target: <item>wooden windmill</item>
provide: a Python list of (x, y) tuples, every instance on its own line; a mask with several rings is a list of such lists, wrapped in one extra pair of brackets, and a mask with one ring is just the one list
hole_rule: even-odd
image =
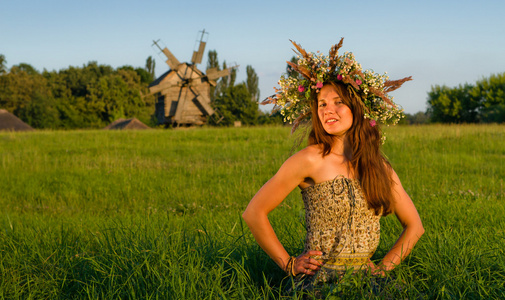
[(154, 81), (149, 86), (150, 94), (157, 94), (156, 110), (155, 113), (159, 124), (163, 124), (176, 126), (185, 125), (201, 125), (205, 123), (208, 117), (216, 113), (210, 104), (210, 86), (216, 86), (216, 80), (224, 76), (229, 76), (231, 68), (220, 70), (216, 68), (208, 69), (206, 74), (198, 69), (196, 65), (201, 63), (206, 44), (203, 40), (205, 33), (203, 29), (199, 44), (198, 49), (193, 52), (191, 63), (180, 63), (177, 59), (166, 47), (162, 49), (158, 44), (158, 41), (152, 41), (167, 58), (166, 62), (171, 69), (165, 73)]

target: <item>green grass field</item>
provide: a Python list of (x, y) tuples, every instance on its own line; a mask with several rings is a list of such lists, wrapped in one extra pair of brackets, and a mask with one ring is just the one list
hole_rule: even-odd
[[(271, 299), (288, 298), (283, 292), (290, 281), (256, 244), (240, 216), (252, 196), (276, 171), (289, 154), (293, 141), (286, 127), (259, 127), (255, 128), (206, 128), (183, 130), (115, 131), (45, 131), (26, 133), (0, 132), (0, 298), (11, 299), (125, 298), (132, 299)], [(390, 291), (395, 298), (424, 299), (505, 299), (505, 127), (497, 125), (470, 125), (454, 126), (431, 125), (388, 128), (384, 150), (421, 215), (426, 232), (408, 259), (391, 273), (403, 289)], [(304, 212), (299, 190), (295, 190), (269, 217), (281, 241), (292, 255), (298, 254), (303, 247), (304, 229)], [(381, 243), (373, 259), (378, 260), (386, 253), (402, 230), (394, 215), (381, 219), (382, 229)], [(370, 298), (370, 293), (357, 282), (351, 280), (329, 291), (327, 298)]]

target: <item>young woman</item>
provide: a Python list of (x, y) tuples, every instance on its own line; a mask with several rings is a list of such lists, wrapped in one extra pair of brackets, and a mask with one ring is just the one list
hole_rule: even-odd
[[(297, 64), (289, 63), (300, 76), (282, 77), (276, 95), (269, 99), (282, 108), (281, 113), (289, 120), (294, 120), (295, 128), (303, 118), (312, 118), (312, 128), (308, 139), (309, 145), (286, 160), (275, 175), (262, 187), (252, 199), (244, 212), (243, 217), (259, 245), (277, 264), (291, 276), (303, 274), (311, 278), (312, 282), (326, 282), (338, 279), (348, 268), (370, 272), (375, 275), (383, 276), (401, 262), (410, 252), (424, 231), (419, 215), (412, 201), (403, 188), (398, 177), (379, 149), (385, 138), (380, 134), (379, 123), (395, 125), (402, 112), (391, 100), (387, 93), (401, 86), (410, 77), (395, 81), (389, 81), (386, 76), (367, 71), (363, 72), (351, 53), (338, 56), (338, 49), (342, 46), (342, 41), (331, 48), (329, 56), (307, 52), (294, 42), (300, 56)], [(279, 241), (267, 217), (297, 185), (301, 190), (304, 203), (307, 233), (304, 252), (296, 257), (290, 256)], [(380, 217), (394, 212), (404, 229), (397, 241), (377, 266), (370, 259), (379, 244), (380, 232)]]

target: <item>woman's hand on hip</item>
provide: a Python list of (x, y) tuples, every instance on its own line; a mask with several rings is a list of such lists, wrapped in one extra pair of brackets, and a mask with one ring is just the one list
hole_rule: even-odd
[(294, 275), (300, 274), (313, 275), (321, 268), (322, 264), (321, 262), (313, 258), (313, 256), (319, 256), (323, 254), (321, 251), (312, 251), (312, 250), (299, 255), (296, 259), (294, 266)]
[(386, 275), (385, 271), (380, 267), (376, 265), (372, 262), (370, 258), (369, 257), (367, 265), (368, 269), (368, 270), (372, 276), (385, 277)]

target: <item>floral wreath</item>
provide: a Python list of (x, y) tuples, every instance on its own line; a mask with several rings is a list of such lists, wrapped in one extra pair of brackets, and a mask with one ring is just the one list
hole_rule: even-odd
[(346, 52), (339, 57), (338, 50), (342, 47), (343, 37), (340, 42), (330, 48), (328, 57), (319, 52), (315, 53), (306, 52), (301, 46), (290, 40), (297, 50), (292, 49), (298, 56), (297, 64), (287, 61), (289, 67), (300, 74), (296, 76), (286, 74), (281, 76), (279, 83), (280, 88), (275, 88), (276, 94), (264, 100), (262, 104), (275, 103), (275, 110), (279, 110), (284, 117), (284, 121), (293, 124), (292, 132), (294, 132), (302, 120), (311, 117), (311, 94), (319, 92), (325, 82), (331, 81), (345, 83), (351, 95), (354, 95), (364, 110), (364, 118), (369, 120), (371, 127), (378, 123), (389, 125), (395, 125), (403, 116), (403, 109), (392, 101), (393, 97), (389, 96), (388, 93), (397, 89), (405, 82), (413, 79), (409, 77), (391, 82), (386, 74), (382, 75), (375, 73), (371, 70), (364, 71), (351, 52)]

